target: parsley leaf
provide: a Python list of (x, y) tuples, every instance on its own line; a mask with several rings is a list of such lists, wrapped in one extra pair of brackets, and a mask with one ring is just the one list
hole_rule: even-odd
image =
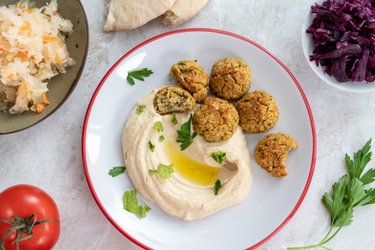
[(141, 80), (139, 81), (144, 81), (144, 77), (148, 77), (149, 75), (153, 74), (153, 71), (146, 68), (142, 68), (144, 69), (133, 70), (128, 72), (127, 78), (127, 82), (132, 86), (135, 85), (135, 80), (133, 79)]
[(361, 175), (365, 167), (371, 159), (371, 157), (372, 153), (370, 152), (369, 151), (371, 147), (371, 138), (370, 140), (366, 142), (366, 143), (361, 150), (357, 151), (353, 156), (353, 161), (346, 153), (345, 157), (345, 161), (347, 165), (349, 173), (351, 178), (360, 178)]
[[(366, 185), (375, 182), (375, 169), (370, 169), (363, 173), (367, 165), (371, 160), (372, 152), (370, 152), (372, 140), (370, 138), (362, 148), (353, 154), (353, 159), (346, 153), (344, 158), (347, 168), (348, 174), (341, 177), (337, 182), (333, 184), (331, 194), (325, 193), (322, 198), (322, 201), (330, 213), (331, 217), (331, 226), (325, 237), (318, 243), (314, 245), (303, 247), (299, 247), (287, 248), (290, 249), (305, 249), (319, 247), (326, 248), (325, 244), (335, 237), (342, 227), (350, 225), (353, 219), (353, 212), (355, 207), (373, 204), (375, 204), (375, 188), (366, 189)], [(338, 229), (333, 230), (334, 226)]]
[(157, 121), (153, 124), (155, 125), (153, 126), (156, 131), (158, 132), (162, 132), (163, 130), (163, 125), (161, 121)]
[(364, 184), (369, 184), (375, 181), (375, 169), (369, 169), (365, 174), (364, 173), (360, 179), (360, 181)]
[(226, 159), (226, 153), (221, 151), (216, 151), (218, 152), (212, 152), (210, 155), (217, 163), (222, 164)]
[(218, 179), (215, 183), (214, 188), (214, 194), (217, 195), (218, 195), (218, 193), (222, 186), (221, 183), (222, 182)]
[(366, 199), (364, 205), (366, 205), (375, 204), (375, 189), (368, 189), (370, 190), (366, 190)]
[(174, 172), (173, 165), (165, 165), (160, 163), (158, 166), (159, 167), (155, 170), (150, 169), (149, 172), (150, 175), (156, 174), (157, 173), (162, 179), (166, 179), (170, 178), (170, 177)]
[(344, 175), (346, 176), (341, 177), (338, 182), (334, 183), (332, 187), (332, 196), (331, 196), (327, 193), (323, 194), (322, 200), (325, 205), (331, 214), (331, 223), (334, 224), (337, 218), (341, 212), (345, 210), (347, 206), (343, 204), (343, 203), (345, 196), (347, 187), (349, 180), (348, 176)]
[(126, 191), (123, 196), (123, 208), (129, 212), (130, 212), (136, 215), (141, 218), (145, 218), (147, 213), (152, 209), (147, 205), (146, 204), (140, 205), (139, 206), (137, 196), (137, 192), (135, 189), (131, 189), (133, 190)]
[(113, 167), (108, 173), (110, 176), (115, 177), (125, 172), (126, 168), (123, 166), (115, 166), (117, 167)]
[(152, 143), (149, 139), (148, 145), (149, 143), (149, 147), (152, 153), (153, 152), (155, 151), (155, 145), (153, 144)]
[(159, 137), (159, 142), (163, 142), (165, 138), (163, 137), (165, 136), (161, 135)]
[(176, 114), (175, 111), (172, 115), (172, 117), (171, 122), (176, 125), (178, 122), (177, 117), (176, 119)]
[(146, 105), (138, 105), (136, 109), (136, 114), (140, 115), (141, 114), (145, 111)]
[(180, 143), (181, 143), (180, 146), (181, 151), (185, 150), (186, 148), (190, 146), (197, 134), (196, 132), (193, 132), (193, 134), (191, 134), (191, 129), (192, 115), (190, 115), (190, 117), (188, 121), (181, 125), (180, 130), (177, 130), (178, 137), (177, 137), (176, 141)]

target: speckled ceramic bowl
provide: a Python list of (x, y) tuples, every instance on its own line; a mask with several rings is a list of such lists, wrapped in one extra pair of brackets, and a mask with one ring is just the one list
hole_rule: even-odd
[[(86, 16), (83, 8), (79, 0), (71, 0), (67, 1), (61, 0), (57, 0), (59, 6), (58, 11), (63, 17), (70, 20), (73, 24), (74, 33), (67, 38), (66, 41), (67, 47), (71, 57), (76, 61), (75, 65), (67, 68), (67, 72), (64, 74), (60, 74), (50, 79), (48, 86), (49, 89), (48, 96), (50, 103), (44, 110), (42, 113), (38, 114), (30, 111), (17, 115), (11, 115), (8, 113), (0, 112), (0, 134), (6, 134), (22, 130), (36, 124), (53, 113), (68, 97), (75, 87), (78, 82), (86, 60), (88, 45), (88, 26)], [(0, 6), (11, 4), (17, 2), (13, 0), (0, 0)], [(33, 0), (39, 7), (50, 1), (37, 0)]]

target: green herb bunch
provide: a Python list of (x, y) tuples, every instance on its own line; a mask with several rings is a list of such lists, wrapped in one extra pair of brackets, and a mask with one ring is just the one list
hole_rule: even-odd
[(288, 248), (289, 250), (318, 248), (319, 247), (326, 249), (330, 249), (324, 245), (332, 240), (344, 226), (350, 225), (353, 219), (353, 211), (355, 207), (363, 206), (373, 204), (375, 203), (375, 189), (365, 187), (369, 184), (373, 183), (375, 180), (375, 169), (372, 168), (364, 171), (367, 164), (370, 162), (372, 154), (370, 151), (371, 147), (371, 138), (363, 147), (353, 155), (353, 159), (350, 158), (348, 154), (345, 154), (345, 162), (348, 170), (348, 174), (341, 177), (337, 182), (333, 184), (331, 194), (325, 193), (322, 198), (322, 201), (330, 213), (331, 217), (331, 222), (330, 229), (320, 242), (316, 244), (302, 247), (294, 247)]

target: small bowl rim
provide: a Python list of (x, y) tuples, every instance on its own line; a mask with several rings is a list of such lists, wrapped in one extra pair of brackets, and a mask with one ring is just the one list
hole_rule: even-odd
[(78, 3), (82, 11), (84, 18), (84, 24), (87, 30), (86, 35), (87, 45), (85, 46), (85, 50), (83, 55), (82, 62), (72, 85), (62, 100), (57, 104), (55, 108), (48, 113), (43, 117), (28, 125), (18, 129), (6, 131), (4, 132), (0, 131), (0, 135), (5, 135), (14, 133), (22, 131), (27, 129), (41, 122), (50, 116), (58, 110), (65, 102), (69, 97), (75, 88), (78, 83), (80, 79), (86, 63), (88, 53), (89, 43), (89, 29), (87, 17), (85, 10), (81, 2), (81, 0), (77, 0)]
[(375, 82), (365, 82), (367, 81), (359, 82), (353, 81), (343, 82), (339, 82), (333, 77), (324, 72), (322, 66), (317, 66), (315, 62), (310, 60), (309, 58), (312, 53), (312, 40), (311, 35), (306, 33), (306, 30), (310, 25), (312, 18), (311, 8), (315, 3), (321, 4), (326, 0), (319, 0), (311, 3), (306, 9), (303, 19), (301, 30), (301, 34), (302, 38), (301, 40), (303, 53), (306, 60), (308, 64), (314, 73), (323, 81), (329, 85), (343, 91), (354, 93), (360, 93), (371, 92), (375, 91)]

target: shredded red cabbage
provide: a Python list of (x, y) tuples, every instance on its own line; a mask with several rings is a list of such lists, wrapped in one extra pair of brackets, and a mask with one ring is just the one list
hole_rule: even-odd
[(335, 77), (339, 82), (354, 81), (364, 81), (371, 82), (375, 80), (375, 0), (327, 0), (321, 5), (315, 4), (311, 7), (311, 11), (315, 16), (310, 27), (305, 32), (312, 34), (314, 48), (313, 55), (309, 56), (311, 61), (315, 61), (318, 66), (320, 65), (325, 67), (324, 71), (329, 75)]

